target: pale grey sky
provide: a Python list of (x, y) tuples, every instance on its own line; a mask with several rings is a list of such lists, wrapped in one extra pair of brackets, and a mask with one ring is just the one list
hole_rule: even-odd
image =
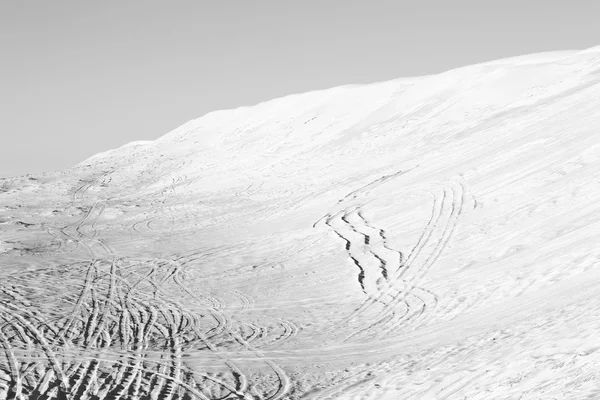
[(136, 140), (153, 140), (189, 120), (214, 110), (247, 105), (289, 94), (345, 84), (375, 82), (401, 77), (428, 74), (479, 62), (537, 52), (578, 49), (600, 45), (600, 1), (521, 0), (517, 1), (402, 1), (321, 1), (225, 1), (93, 1), (0, 0), (0, 177), (53, 170), (71, 166), (96, 153)]

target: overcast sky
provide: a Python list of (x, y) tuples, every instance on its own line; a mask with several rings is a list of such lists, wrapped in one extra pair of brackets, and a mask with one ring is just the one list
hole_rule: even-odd
[(153, 140), (188, 121), (213, 110), (249, 105), (284, 95), (345, 84), (376, 82), (400, 77), (430, 74), (469, 64), (536, 52), (579, 49), (600, 45), (600, 2), (531, 0), (509, 1), (373, 1), (284, 1), (93, 1), (0, 0), (0, 177), (54, 170), (71, 166), (96, 153), (136, 140)]

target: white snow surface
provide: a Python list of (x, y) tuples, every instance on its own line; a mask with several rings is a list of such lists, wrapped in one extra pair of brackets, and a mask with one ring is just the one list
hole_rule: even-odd
[(0, 398), (127, 399), (600, 399), (600, 46), (589, 50), (525, 56), (465, 67), (435, 75), (364, 85), (352, 85), (285, 97), (249, 107), (214, 112), (187, 123), (154, 142), (135, 143), (97, 155), (66, 171), (0, 180), (0, 368)]

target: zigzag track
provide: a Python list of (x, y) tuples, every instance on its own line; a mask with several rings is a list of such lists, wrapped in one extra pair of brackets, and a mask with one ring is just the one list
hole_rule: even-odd
[[(84, 273), (77, 290), (64, 295), (64, 304), (73, 303), (69, 313), (50, 322), (34, 320), (25, 315), (11, 318), (16, 327), (3, 329), (9, 345), (20, 350), (16, 353), (21, 383), (20, 395), (25, 398), (33, 393), (40, 398), (104, 399), (203, 399), (224, 398), (282, 400), (291, 398), (292, 379), (284, 369), (269, 358), (270, 350), (281, 346), (298, 335), (300, 328), (290, 321), (268, 316), (260, 316), (245, 325), (237, 315), (250, 316), (260, 313), (251, 297), (238, 290), (219, 298), (196, 288), (187, 287), (185, 267), (206, 256), (201, 252), (174, 255), (172, 259), (147, 259), (143, 261), (117, 257), (101, 237), (102, 230), (97, 230), (107, 203), (96, 202), (89, 207), (77, 222), (63, 228), (63, 235), (86, 248), (92, 257), (90, 263), (81, 269)], [(445, 246), (446, 230), (440, 233), (447, 214), (434, 221), (432, 231), (423, 233), (413, 251), (412, 259), (389, 246), (386, 231), (368, 222), (360, 205), (347, 208), (326, 218), (326, 222), (344, 242), (350, 258), (363, 275), (358, 280), (370, 297), (364, 301), (382, 318), (372, 330), (381, 335), (393, 333), (398, 327), (419, 324), (436, 302), (435, 294), (418, 286)], [(399, 172), (381, 178), (350, 194), (339, 202), (350, 201), (403, 173)], [(249, 360), (261, 364), (258, 375), (248, 376), (241, 368)], [(93, 182), (88, 182), (74, 193), (73, 201), (83, 201)], [(205, 354), (205, 364), (214, 363), (214, 369), (199, 370), (186, 360), (202, 360)], [(150, 221), (134, 223), (132, 230), (150, 228)], [(161, 216), (171, 216), (172, 209), (163, 207)], [(180, 182), (174, 181), (165, 196), (173, 192)], [(240, 367), (231, 361), (241, 352)], [(352, 317), (359, 318), (366, 308)], [(193, 303), (190, 310), (182, 306)], [(183, 356), (194, 353), (193, 359)], [(12, 369), (8, 375), (13, 379)]]
[[(405, 263), (399, 263), (398, 266), (392, 276), (388, 276), (389, 285), (387, 290), (384, 290), (377, 294), (377, 296), (371, 297), (363, 301), (364, 302), (343, 321), (347, 322), (359, 316), (373, 305), (381, 301), (384, 296), (390, 295), (390, 293), (393, 289), (392, 284), (397, 283), (402, 274), (400, 270), (405, 268), (408, 261)], [(431, 224), (435, 216), (436, 203), (434, 198), (434, 211), (431, 217), (425, 228), (425, 230), (421, 235), (410, 255), (414, 254), (416, 249), (420, 247), (423, 240), (426, 236), (426, 232)], [(390, 250), (393, 252), (397, 253), (399, 261), (403, 259), (403, 255), (400, 251)], [(352, 248), (352, 243), (348, 240), (346, 243), (346, 249)], [(361, 207), (354, 207), (350, 208), (350, 213)], [(374, 230), (380, 231), (379, 229), (371, 227)], [(370, 240), (368, 240), (369, 244), (370, 246)], [(390, 251), (389, 247), (386, 248)]]
[[(408, 256), (405, 267), (398, 275), (408, 286), (404, 289), (391, 296), (387, 306), (379, 312), (378, 316), (382, 316), (389, 307), (393, 307), (401, 302), (405, 302), (407, 297), (415, 292), (414, 290), (430, 268), (437, 259), (448, 242), (455, 227), (464, 203), (463, 192), (460, 199), (459, 206), (455, 205), (454, 189), (452, 189), (452, 203), (449, 217), (446, 222), (442, 222), (444, 227), (442, 231), (441, 238), (435, 244), (433, 249), (421, 266), (413, 269), (413, 265), (429, 242), (433, 234), (440, 229), (435, 229), (439, 223), (445, 209), (445, 201), (448, 195), (448, 191), (444, 189), (444, 194), (440, 203), (440, 209), (436, 216), (436, 211), (435, 204), (431, 219), (416, 245)], [(391, 326), (385, 328), (384, 333), (389, 333), (412, 318), (400, 318), (402, 319), (392, 320)], [(437, 299), (434, 295), (434, 299), (437, 304)], [(403, 278), (406, 274), (407, 278)]]
[[(343, 241), (349, 257), (359, 269), (358, 278), (361, 288), (368, 297), (340, 323), (345, 325), (355, 321), (362, 315), (377, 305), (377, 310), (371, 323), (348, 336), (346, 340), (354, 339), (367, 335), (388, 335), (400, 327), (424, 323), (425, 310), (430, 311), (435, 308), (438, 302), (437, 295), (426, 289), (419, 286), (428, 272), (438, 259), (449, 242), (456, 227), (460, 216), (465, 209), (466, 191), (461, 183), (452, 186), (430, 191), (432, 202), (431, 214), (424, 228), (407, 257), (400, 251), (389, 247), (385, 231), (370, 224), (364, 216), (361, 204), (351, 206), (338, 212), (326, 215), (315, 226), (322, 220)], [(371, 290), (367, 292), (363, 282), (371, 280)], [(378, 266), (380, 273), (375, 273), (374, 265)], [(358, 194), (353, 192), (352, 199), (358, 198)], [(403, 303), (403, 311), (398, 307)]]
[[(357, 279), (363, 293), (371, 297), (376, 296), (379, 278), (387, 279), (387, 262), (380, 256), (373, 252), (370, 248), (370, 236), (359, 231), (349, 222), (348, 217), (351, 213), (355, 212), (357, 207), (352, 207), (351, 209), (341, 211), (326, 219), (325, 222), (344, 243), (346, 252), (358, 270)], [(378, 268), (381, 272), (376, 272)]]

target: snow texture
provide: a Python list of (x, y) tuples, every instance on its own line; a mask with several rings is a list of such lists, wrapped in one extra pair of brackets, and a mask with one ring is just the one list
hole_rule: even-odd
[(584, 51), (524, 56), (456, 69), (440, 74), (298, 94), (247, 107), (211, 113), (178, 128), (154, 142), (136, 142), (93, 157), (66, 171), (0, 180), (0, 399), (471, 399), (600, 399), (600, 187), (600, 47)]

